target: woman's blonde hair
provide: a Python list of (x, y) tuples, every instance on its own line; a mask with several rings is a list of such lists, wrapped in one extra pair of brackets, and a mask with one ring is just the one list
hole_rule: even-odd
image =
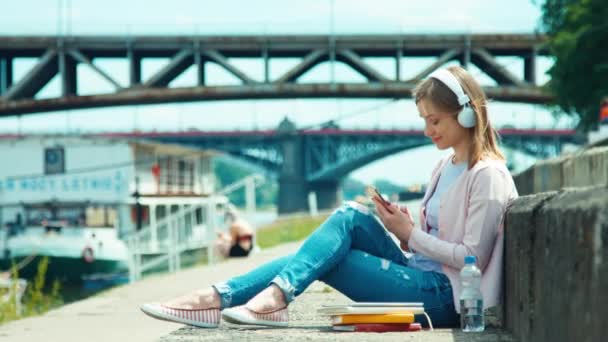
[[(464, 69), (458, 66), (453, 66), (447, 68), (456, 78), (465, 92), (471, 100), (470, 104), (476, 116), (477, 124), (471, 128), (467, 128), (472, 138), (472, 142), (469, 151), (469, 169), (473, 167), (476, 162), (486, 157), (493, 159), (506, 160), (498, 145), (498, 134), (489, 121), (487, 113), (487, 99), (485, 94), (478, 82)], [(455, 94), (444, 84), (440, 81), (434, 78), (427, 78), (419, 83), (413, 91), (416, 103), (418, 103), (423, 99), (427, 99), (442, 111), (449, 112), (459, 113), (464, 107), (459, 105)]]

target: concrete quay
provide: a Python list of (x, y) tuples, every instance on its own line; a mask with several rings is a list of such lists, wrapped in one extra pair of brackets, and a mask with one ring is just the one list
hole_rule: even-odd
[(491, 324), (485, 333), (465, 334), (456, 329), (438, 329), (431, 331), (404, 333), (354, 333), (332, 332), (327, 317), (317, 315), (316, 310), (323, 304), (349, 302), (346, 297), (322, 283), (316, 282), (290, 305), (291, 327), (279, 329), (249, 326), (239, 326), (223, 322), (218, 329), (201, 329), (153, 319), (145, 315), (139, 310), (138, 305), (145, 302), (163, 301), (198, 287), (203, 287), (247, 271), (274, 258), (296, 251), (300, 243), (290, 243), (263, 251), (246, 259), (231, 260), (213, 265), (195, 267), (172, 274), (166, 274), (148, 277), (136, 283), (112, 289), (91, 298), (67, 305), (39, 316), (8, 323), (0, 327), (0, 341), (23, 342), (43, 341), (54, 342), (109, 342), (128, 341), (132, 342), (147, 341), (178, 342), (191, 341), (310, 341), (429, 341), (433, 342), (462, 341), (514, 341), (510, 336)]
[(608, 309), (608, 247), (608, 139), (573, 153), (537, 163), (514, 178), (520, 195), (530, 195), (519, 198), (507, 214), (505, 232), (505, 284), (504, 327), (522, 341), (604, 341), (608, 335), (608, 326), (604, 322)]

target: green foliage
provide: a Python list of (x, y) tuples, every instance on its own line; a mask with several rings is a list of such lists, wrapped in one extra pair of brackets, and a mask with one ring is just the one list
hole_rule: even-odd
[(302, 217), (281, 219), (257, 230), (256, 237), (257, 244), (262, 248), (267, 248), (284, 243), (298, 241), (302, 240), (309, 236), (328, 216), (321, 215), (316, 217)]
[[(39, 261), (35, 278), (29, 283), (25, 294), (22, 299), (21, 312), (18, 312), (16, 299), (18, 274), (17, 268), (13, 265), (11, 269), (11, 276), (13, 283), (10, 293), (9, 299), (5, 301), (0, 301), (0, 323), (30, 316), (39, 315), (63, 304), (63, 301), (60, 294), (61, 286), (59, 280), (54, 280), (51, 286), (49, 293), (45, 293), (46, 277), (49, 261), (46, 256)], [(6, 294), (6, 290), (4, 293), (0, 293), (0, 297)]]
[[(255, 172), (253, 167), (248, 168), (239, 163), (224, 157), (217, 157), (213, 161), (214, 172), (218, 180), (218, 186), (221, 187), (226, 186), (239, 180)], [(277, 183), (271, 179), (267, 179), (266, 182), (256, 189), (256, 205), (260, 207), (275, 206), (278, 189)], [(245, 206), (245, 192), (243, 188), (239, 191), (229, 194), (230, 201), (236, 205), (241, 207)]]
[(557, 104), (565, 113), (578, 116), (581, 120), (579, 125), (582, 130), (588, 130), (595, 127), (598, 121), (600, 100), (608, 95), (608, 7), (605, 0), (546, 0), (542, 6), (542, 29), (548, 35), (549, 41), (548, 45), (551, 53), (555, 58), (555, 63), (549, 71), (551, 78), (549, 87), (557, 99)]
[(18, 288), (18, 283), (14, 280), (18, 279), (17, 269), (14, 263), (11, 269), (10, 277), (13, 281), (9, 289), (0, 289), (0, 308), (0, 323), (7, 321), (14, 320), (19, 317), (16, 295)]

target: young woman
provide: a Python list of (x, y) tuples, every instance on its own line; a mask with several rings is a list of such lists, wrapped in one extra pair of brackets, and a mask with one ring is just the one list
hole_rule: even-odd
[[(348, 202), (338, 209), (308, 237), (297, 253), (277, 259), (248, 273), (162, 304), (145, 304), (140, 308), (152, 317), (203, 327), (217, 327), (221, 316), (233, 323), (281, 326), (288, 325), (288, 304), (315, 280), (323, 281), (355, 301), (368, 302), (422, 302), (435, 326), (457, 326), (459, 321), (459, 272), (467, 255), (474, 255), (483, 274), (481, 285), (485, 308), (496, 305), (501, 297), (503, 242), (502, 218), (510, 202), (518, 196), (515, 187), (497, 143), (496, 133), (489, 121), (485, 94), (470, 74), (460, 67), (437, 70), (413, 90), (418, 110), (425, 123), (425, 133), (441, 151), (451, 147), (453, 154), (439, 162), (432, 174), (428, 188), (422, 202), (420, 227), (415, 227), (407, 208), (391, 204), (386, 208), (374, 197), (376, 213), (382, 224), (400, 240), (400, 245), (396, 244), (375, 217), (366, 208), (354, 202)], [(414, 252), (413, 256), (407, 259), (403, 251)], [(402, 172), (407, 173), (407, 165)]]

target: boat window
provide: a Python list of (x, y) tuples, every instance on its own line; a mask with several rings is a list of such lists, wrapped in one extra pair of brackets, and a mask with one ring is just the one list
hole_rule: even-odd
[(178, 178), (177, 182), (178, 188), (178, 192), (184, 192), (186, 183), (185, 181), (186, 177), (185, 173), (186, 169), (186, 161), (182, 160), (178, 160), (178, 169), (177, 178)]
[[(142, 226), (146, 226), (149, 225), (149, 206), (145, 205), (141, 205), (141, 212)], [(131, 205), (131, 219), (134, 224), (138, 223), (137, 222), (137, 210), (136, 205)]]
[(166, 211), (166, 206), (164, 205), (157, 205), (156, 208), (155, 213), (156, 211), (156, 219), (159, 220), (167, 216)]
[(106, 212), (105, 210), (106, 216), (106, 222), (107, 226), (111, 227), (115, 227), (117, 222), (118, 222), (118, 214), (116, 208), (112, 207), (106, 207)]
[(207, 208), (205, 207), (202, 208), (200, 207), (195, 210), (195, 220), (197, 225), (199, 225), (206, 221), (207, 219)]
[(105, 222), (105, 217), (104, 208), (102, 207), (89, 207), (87, 208), (86, 209), (86, 225), (89, 226), (103, 226)]
[(86, 208), (85, 215), (85, 225), (88, 227), (114, 227), (116, 220), (117, 214), (116, 209), (112, 207), (102, 206), (91, 206)]
[(26, 225), (35, 226), (50, 224), (60, 224), (61, 226), (84, 227), (113, 227), (117, 221), (117, 213), (116, 208), (106, 205), (83, 206), (75, 205), (55, 205), (50, 205), (27, 207), (25, 208)]
[(52, 219), (53, 215), (51, 209), (46, 207), (40, 207), (36, 208), (26, 208), (26, 225), (30, 225), (37, 226), (42, 225), (42, 221)]
[(57, 207), (57, 219), (61, 221), (65, 221), (68, 226), (83, 226), (85, 222), (85, 216), (82, 207)]
[(160, 177), (159, 180), (159, 191), (162, 193), (193, 193), (195, 189), (195, 160), (176, 156), (163, 156), (159, 158)]

